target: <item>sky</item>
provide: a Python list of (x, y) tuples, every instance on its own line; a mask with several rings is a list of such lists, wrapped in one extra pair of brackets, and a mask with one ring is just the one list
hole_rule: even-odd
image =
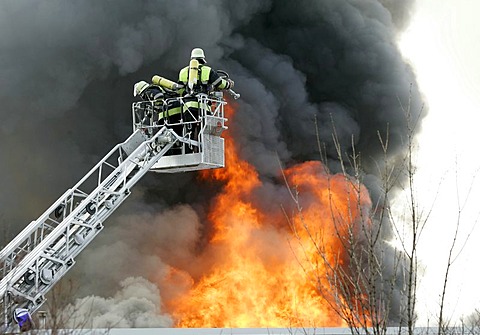
[(417, 138), (418, 146), (417, 164), (418, 198), (425, 212), (432, 211), (420, 241), (419, 256), (423, 273), (420, 278), (418, 310), (420, 322), (425, 323), (436, 319), (447, 263), (448, 253), (453, 242), (456, 227), (459, 222), (459, 232), (453, 252), (455, 259), (452, 265), (446, 293), (446, 316), (456, 320), (469, 313), (480, 305), (480, 291), (478, 287), (479, 272), (477, 256), (480, 252), (480, 228), (477, 223), (479, 212), (477, 203), (480, 196), (480, 186), (478, 173), (480, 158), (478, 154), (478, 125), (480, 106), (480, 25), (476, 14), (480, 9), (480, 2), (472, 0), (423, 0), (416, 3), (415, 12), (410, 24), (400, 39), (400, 46), (403, 53), (413, 66), (421, 92), (425, 95), (428, 113), (422, 124), (422, 130)]

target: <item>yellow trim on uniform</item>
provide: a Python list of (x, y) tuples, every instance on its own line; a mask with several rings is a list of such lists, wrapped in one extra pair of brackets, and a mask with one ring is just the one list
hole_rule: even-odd
[(184, 111), (185, 111), (189, 108), (195, 108), (197, 109), (201, 108), (205, 110), (210, 111), (210, 107), (208, 104), (204, 103), (199, 104), (198, 100), (193, 100), (195, 101), (188, 101), (184, 103)]

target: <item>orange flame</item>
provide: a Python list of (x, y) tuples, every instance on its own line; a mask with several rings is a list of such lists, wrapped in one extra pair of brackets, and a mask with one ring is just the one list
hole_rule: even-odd
[[(254, 193), (262, 188), (263, 184), (253, 166), (239, 159), (234, 143), (226, 134), (226, 168), (202, 173), (202, 178), (211, 178), (225, 183), (222, 191), (214, 200), (207, 218), (214, 228), (208, 246), (202, 257), (210, 266), (197, 280), (191, 280), (188, 289), (166, 302), (167, 307), (176, 320), (178, 327), (303, 327), (344, 326), (343, 321), (319, 292), (319, 287), (328, 288), (325, 269), (316, 244), (312, 243), (312, 237), (320, 242), (330, 262), (342, 261), (343, 255), (338, 236), (338, 228), (333, 221), (335, 216), (359, 216), (354, 206), (347, 206), (350, 201), (356, 201), (354, 192), (349, 192), (349, 185), (343, 176), (332, 176), (327, 173), (320, 162), (307, 162), (285, 170), (285, 179), (298, 190), (302, 208), (286, 214), (280, 202), (272, 212), (265, 213), (255, 201)], [(332, 216), (331, 205), (333, 200), (338, 214)], [(368, 203), (368, 196), (363, 201)]]

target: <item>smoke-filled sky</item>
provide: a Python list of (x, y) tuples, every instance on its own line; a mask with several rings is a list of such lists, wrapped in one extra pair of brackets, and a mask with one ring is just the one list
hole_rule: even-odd
[[(76, 183), (112, 146), (126, 138), (131, 130), (132, 85), (137, 81), (150, 79), (154, 73), (176, 80), (179, 69), (187, 64), (192, 47), (203, 47), (211, 67), (227, 70), (235, 81), (235, 89), (243, 96), (236, 104), (236, 116), (228, 125), (242, 158), (254, 165), (263, 180), (268, 181), (278, 174), (277, 154), (285, 166), (319, 157), (314, 119), (317, 119), (321, 141), (325, 143), (334, 169), (335, 153), (332, 140), (332, 119), (341, 145), (348, 151), (352, 143), (352, 135), (367, 175), (367, 185), (375, 199), (376, 164), (383, 157), (376, 131), (384, 131), (389, 124), (391, 156), (404, 149), (405, 125), (401, 104), (411, 100), (411, 112), (418, 114), (423, 103), (411, 67), (404, 61), (396, 43), (400, 33), (408, 23), (413, 1), (376, 0), (232, 1), (123, 1), (41, 1), (8, 0), (0, 2), (0, 98), (1, 104), (0, 149), (3, 153), (0, 163), (0, 226), (3, 241), (8, 240), (38, 216), (68, 188)], [(125, 277), (140, 276), (152, 281), (173, 260), (182, 267), (197, 250), (193, 247), (201, 238), (205, 207), (215, 190), (195, 180), (195, 174), (161, 175), (150, 174), (142, 180), (122, 208), (108, 220), (106, 229), (81, 256), (73, 274), (82, 284), (82, 294), (115, 295)]]

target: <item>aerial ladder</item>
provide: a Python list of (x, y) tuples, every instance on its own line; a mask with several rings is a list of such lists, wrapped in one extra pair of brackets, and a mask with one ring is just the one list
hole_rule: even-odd
[[(161, 109), (173, 102), (179, 103), (186, 109), (185, 115), (190, 112), (186, 107), (184, 97), (174, 97), (166, 99), (161, 102), (145, 101), (132, 103), (133, 133), (123, 142), (118, 144), (97, 163), (76, 185), (69, 189), (61, 196), (36, 220), (31, 223), (0, 251), (0, 333), (11, 332), (18, 328), (20, 315), (27, 315), (28, 318), (40, 308), (45, 301), (47, 292), (74, 266), (76, 257), (99, 233), (104, 227), (104, 222), (120, 205), (130, 195), (132, 187), (149, 171), (161, 173), (170, 173), (219, 168), (224, 167), (224, 140), (221, 136), (223, 131), (227, 129), (224, 108), (226, 104), (222, 92), (214, 92), (210, 94), (196, 94), (200, 108), (188, 118), (184, 117), (175, 124), (169, 124), (167, 118), (159, 118)], [(236, 99), (240, 96), (234, 92), (230, 91)], [(198, 134), (191, 132), (196, 127)]]

